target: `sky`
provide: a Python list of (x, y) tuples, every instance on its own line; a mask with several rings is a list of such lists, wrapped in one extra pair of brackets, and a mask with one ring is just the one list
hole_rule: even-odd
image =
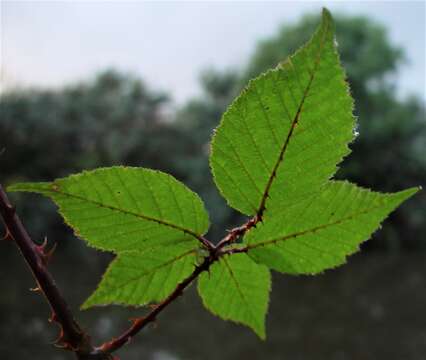
[(55, 87), (84, 79), (103, 69), (114, 68), (140, 76), (152, 89), (168, 91), (178, 104), (200, 93), (199, 78), (201, 71), (211, 67), (220, 69), (237, 68), (245, 64), (254, 50), (256, 42), (274, 34), (281, 24), (294, 23), (305, 13), (319, 13), (324, 5), (333, 13), (342, 13), (350, 15), (367, 15), (388, 28), (391, 42), (404, 48), (409, 61), (402, 67), (396, 80), (399, 95), (403, 97), (414, 94), (426, 100), (425, 81), (425, 22), (426, 12), (425, 1), (334, 1), (228, 2), (220, 1), (210, 2), (74, 1), (3, 1), (1, 5), (0, 37), (1, 41), (1, 79), (2, 89), (20, 86)]

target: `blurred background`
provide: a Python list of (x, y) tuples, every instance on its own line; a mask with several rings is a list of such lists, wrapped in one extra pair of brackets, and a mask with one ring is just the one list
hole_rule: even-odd
[[(411, 186), (426, 185), (425, 46), (425, 2), (169, 2), (35, 2), (1, 1), (0, 182), (5, 185), (18, 181), (46, 181), (86, 169), (119, 164), (155, 168), (172, 174), (201, 195), (210, 213), (213, 225), (208, 236), (217, 241), (225, 231), (244, 220), (227, 206), (214, 187), (208, 165), (209, 140), (226, 107), (252, 77), (275, 65), (307, 40), (317, 24), (322, 6), (327, 6), (335, 17), (339, 50), (355, 99), (359, 136), (352, 146), (353, 152), (343, 163), (337, 176), (378, 191), (397, 191)], [(215, 318), (203, 309), (193, 287), (160, 317), (158, 323), (133, 340), (132, 344), (119, 352), (123, 359), (134, 360), (258, 359), (329, 360), (425, 359), (426, 347), (426, 195), (424, 190), (393, 213), (361, 253), (350, 258), (347, 265), (316, 277), (275, 276), (267, 324), (267, 340), (262, 342), (246, 328)], [(111, 307), (78, 312), (78, 307), (94, 288), (112, 257), (89, 248), (66, 227), (50, 202), (37, 196), (11, 194), (20, 215), (35, 241), (40, 243), (46, 235), (50, 243), (58, 246), (50, 268), (82, 324), (98, 343), (116, 335), (129, 324), (127, 319), (146, 310)], [(49, 310), (42, 297), (28, 291), (35, 284), (12, 242), (0, 241), (0, 353), (2, 359), (73, 359), (72, 355), (52, 347), (58, 330), (48, 323)]]

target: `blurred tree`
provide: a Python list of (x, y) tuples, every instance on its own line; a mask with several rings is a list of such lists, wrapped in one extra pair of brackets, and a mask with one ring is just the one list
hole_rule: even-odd
[[(424, 156), (426, 149), (426, 135), (425, 108), (421, 101), (415, 98), (402, 101), (397, 98), (392, 80), (404, 59), (403, 50), (391, 44), (387, 36), (386, 29), (366, 17), (335, 16), (338, 43), (342, 61), (345, 67), (355, 100), (355, 112), (359, 119), (358, 130), (360, 135), (352, 145), (353, 152), (344, 163), (337, 176), (348, 179), (362, 185), (383, 191), (396, 191), (409, 186), (421, 185), (426, 180), (426, 162)], [(207, 136), (219, 121), (221, 115), (238, 90), (242, 88), (250, 79), (271, 68), (284, 59), (306, 41), (314, 30), (319, 20), (318, 16), (306, 16), (296, 24), (283, 26), (276, 35), (259, 43), (245, 70), (241, 74), (228, 72), (223, 74), (211, 71), (202, 78), (204, 93), (200, 99), (191, 100), (178, 115), (178, 122), (188, 126), (192, 126), (200, 140), (208, 142)], [(391, 216), (385, 231), (380, 233), (375, 241), (369, 243), (374, 247), (398, 248), (402, 246), (406, 248), (426, 247), (421, 235), (426, 231), (426, 220), (423, 212), (426, 207), (426, 195), (421, 193)], [(222, 211), (222, 222), (230, 224), (235, 218), (235, 213)], [(209, 183), (207, 170), (200, 174), (206, 178), (199, 183)]]
[[(186, 172), (179, 172), (176, 164), (187, 156), (187, 152), (192, 152), (190, 136), (165, 120), (164, 107), (168, 98), (163, 94), (152, 92), (145, 84), (135, 77), (112, 71), (105, 71), (92, 80), (57, 90), (20, 90), (4, 94), (1, 98), (0, 123), (0, 149), (5, 149), (0, 159), (1, 165), (2, 183), (24, 180), (49, 180), (86, 169), (117, 164), (150, 167), (170, 172), (184, 181)], [(51, 209), (51, 205), (35, 197), (33, 202), (18, 203), (24, 219), (32, 219), (28, 225), (39, 237), (46, 233), (62, 239), (64, 230), (58, 217)]]
[[(224, 235), (218, 229), (229, 228), (239, 222), (241, 216), (228, 208), (213, 184), (208, 164), (209, 142), (212, 134), (227, 106), (249, 79), (274, 66), (307, 39), (319, 20), (314, 16), (306, 16), (297, 24), (283, 26), (276, 35), (259, 43), (250, 61), (243, 71), (206, 71), (201, 75), (202, 94), (179, 109), (174, 122), (165, 120), (164, 111), (167, 100), (165, 95), (150, 91), (143, 82), (134, 77), (113, 71), (105, 71), (90, 81), (52, 91), (26, 90), (3, 94), (1, 98), (0, 147), (6, 150), (0, 158), (3, 182), (29, 179), (34, 180), (45, 180), (93, 167), (120, 164), (150, 167), (170, 172), (202, 195), (210, 211), (213, 225), (211, 233), (215, 238)], [(341, 57), (346, 69), (356, 103), (356, 113), (359, 117), (359, 136), (352, 146), (354, 152), (344, 163), (338, 175), (377, 190), (392, 191), (422, 183), (426, 177), (426, 162), (424, 157), (426, 142), (425, 107), (419, 100), (412, 98), (404, 101), (397, 99), (392, 79), (404, 58), (402, 50), (389, 43), (385, 29), (367, 18), (335, 16)], [(390, 218), (390, 224), (372, 245), (385, 247), (411, 247), (426, 246), (420, 235), (426, 230), (426, 220), (421, 212), (426, 206), (426, 195), (422, 192)], [(34, 224), (44, 223), (42, 228), (46, 230), (46, 211), (38, 211)], [(58, 218), (48, 228), (60, 228)], [(49, 207), (38, 201), (32, 205)]]
[(209, 145), (213, 131), (229, 103), (237, 95), (239, 78), (237, 72), (229, 70), (222, 72), (211, 69), (203, 72), (200, 78), (202, 94), (199, 98), (191, 99), (177, 112), (175, 124), (186, 133), (190, 133), (196, 146), (195, 152), (188, 158), (183, 160), (179, 163), (183, 171), (188, 171), (188, 185), (199, 193), (205, 202), (209, 211), (212, 225), (209, 235), (216, 239), (223, 237), (223, 228), (229, 228), (237, 222), (240, 216), (229, 208), (218, 192), (212, 178), (208, 161), (210, 147)]

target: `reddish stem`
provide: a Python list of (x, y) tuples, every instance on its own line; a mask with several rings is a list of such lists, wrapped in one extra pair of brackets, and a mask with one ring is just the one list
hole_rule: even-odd
[(0, 213), (6, 225), (6, 237), (12, 237), (17, 245), (31, 270), (38, 284), (38, 288), (45, 296), (52, 310), (52, 320), (56, 321), (61, 327), (61, 335), (58, 341), (63, 347), (74, 352), (79, 360), (104, 360), (117, 359), (112, 357), (111, 353), (119, 349), (126, 344), (140, 331), (150, 323), (155, 321), (157, 316), (169, 305), (180, 296), (183, 292), (203, 271), (207, 271), (214, 262), (224, 255), (243, 252), (247, 252), (247, 248), (223, 249), (226, 245), (233, 243), (261, 220), (260, 216), (255, 216), (244, 224), (231, 230), (216, 246), (202, 236), (200, 240), (209, 251), (210, 255), (206, 257), (201, 265), (195, 267), (193, 273), (180, 283), (170, 295), (145, 316), (135, 319), (129, 329), (116, 338), (95, 348), (91, 345), (89, 336), (85, 334), (74, 318), (66, 302), (47, 268), (46, 254), (43, 246), (38, 246), (32, 241), (15, 211), (3, 189), (0, 184)]
[(155, 307), (154, 309), (145, 316), (133, 320), (133, 323), (131, 327), (118, 337), (110, 341), (105, 343), (98, 348), (99, 351), (107, 353), (112, 353), (128, 343), (131, 339), (135, 335), (150, 323), (156, 320), (157, 315), (161, 312), (171, 303), (184, 293), (183, 292), (202, 272), (208, 270), (212, 263), (213, 263), (218, 259), (215, 257), (207, 257), (202, 264), (196, 267), (191, 275), (181, 282), (169, 296)]
[(16, 213), (15, 209), (10, 202), (2, 186), (0, 184), (0, 213), (6, 226), (6, 237), (13, 239), (30, 268), (37, 283), (37, 289), (43, 293), (51, 308), (52, 312), (51, 320), (57, 322), (61, 328), (61, 332), (58, 341), (58, 345), (76, 353), (78, 359), (106, 359), (111, 358), (97, 353), (90, 343), (89, 337), (81, 328), (74, 318), (72, 313), (46, 266), (46, 254), (42, 247), (36, 245), (31, 239)]
[(259, 221), (262, 221), (260, 216), (257, 215), (250, 219), (245, 223), (242, 225), (238, 227), (236, 227), (229, 231), (228, 235), (225, 237), (217, 244), (216, 249), (217, 250), (221, 249), (225, 246), (234, 242), (240, 237), (244, 235), (247, 231), (256, 226)]
[(133, 337), (150, 323), (156, 320), (157, 315), (162, 312), (165, 308), (180, 296), (181, 296), (183, 292), (203, 271), (207, 271), (214, 262), (218, 260), (222, 256), (227, 254), (242, 253), (247, 252), (247, 247), (231, 249), (222, 249), (226, 245), (236, 241), (237, 238), (244, 235), (248, 230), (255, 226), (261, 220), (257, 215), (244, 224), (231, 230), (216, 246), (209, 247), (210, 256), (205, 258), (203, 263), (195, 268), (192, 274), (182, 281), (168, 297), (160, 303), (150, 312), (145, 316), (133, 320), (133, 324), (123, 333), (118, 337), (100, 346), (97, 350), (101, 352), (112, 353), (128, 343), (131, 339)]

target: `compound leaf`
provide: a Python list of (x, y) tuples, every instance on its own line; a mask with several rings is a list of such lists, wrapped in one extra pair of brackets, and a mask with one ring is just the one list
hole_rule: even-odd
[(199, 237), (207, 231), (209, 222), (203, 203), (198, 196), (170, 175), (149, 169), (116, 166), (87, 171), (48, 183), (23, 183), (10, 186), (9, 191), (26, 191), (40, 193), (49, 197), (59, 206), (59, 210), (67, 223), (73, 228), (77, 235), (96, 248), (115, 252), (143, 250), (160, 245), (169, 245), (186, 242), (191, 242), (196, 249)]
[(136, 251), (120, 253), (117, 257), (110, 265), (97, 289), (83, 305), (83, 309), (95, 305), (102, 305), (115, 303), (129, 305), (143, 305), (153, 301), (160, 301), (167, 297), (174, 289), (178, 283), (185, 279), (194, 269), (196, 258), (196, 253), (190, 244), (179, 244), (157, 249), (155, 248), (144, 251)]
[(324, 9), (321, 24), (309, 42), (276, 68), (254, 79), (227, 110), (213, 138), (210, 163), (216, 184), (230, 205), (243, 213), (254, 216), (242, 244), (229, 244), (216, 253), (200, 247), (209, 225), (208, 216), (199, 197), (171, 176), (160, 172), (141, 168), (113, 167), (87, 171), (48, 183), (24, 183), (11, 186), (9, 190), (41, 193), (53, 199), (62, 215), (78, 236), (86, 240), (92, 247), (117, 253), (96, 290), (82, 306), (116, 303), (131, 305), (141, 305), (165, 299), (180, 282), (192, 273), (200, 258), (214, 262), (208, 272), (201, 272), (198, 283), (198, 291), (206, 308), (219, 317), (247, 325), (265, 339), (265, 317), (267, 312), (271, 279), (269, 268), (288, 274), (314, 274), (342, 264), (378, 227), (387, 215), (418, 190), (414, 188), (392, 194), (375, 193), (346, 182), (329, 180), (336, 171), (338, 163), (350, 152), (348, 145), (353, 139), (355, 122), (352, 113), (353, 104), (336, 49), (333, 22), (328, 11)]
[(247, 233), (244, 240), (248, 247), (248, 253), (254, 260), (280, 272), (291, 274), (315, 274), (344, 263), (347, 256), (357, 251), (361, 242), (367, 239), (379, 226), (381, 221), (402, 202), (417, 192), (418, 188), (413, 188), (393, 194), (382, 194), (363, 189), (347, 182), (337, 181), (331, 181), (316, 194), (305, 200), (274, 213), (274, 217), (258, 224), (256, 228)]
[(349, 151), (347, 144), (353, 140), (354, 118), (352, 114), (353, 103), (338, 56), (334, 36), (334, 26), (329, 12), (324, 9), (321, 25), (308, 43), (276, 68), (265, 73), (250, 82), (245, 90), (231, 105), (223, 117), (213, 139), (210, 162), (216, 184), (231, 206), (248, 215), (263, 214), (265, 208), (268, 215), (277, 207), (286, 206), (302, 199), (309, 193), (313, 193), (335, 173), (336, 166)]
[(240, 254), (226, 255), (213, 264), (209, 272), (201, 274), (198, 283), (198, 291), (206, 308), (223, 319), (230, 320), (247, 325), (254, 330), (257, 335), (264, 340), (265, 336), (265, 318), (267, 311), (271, 282), (269, 270), (263, 265), (257, 264), (245, 254)]

